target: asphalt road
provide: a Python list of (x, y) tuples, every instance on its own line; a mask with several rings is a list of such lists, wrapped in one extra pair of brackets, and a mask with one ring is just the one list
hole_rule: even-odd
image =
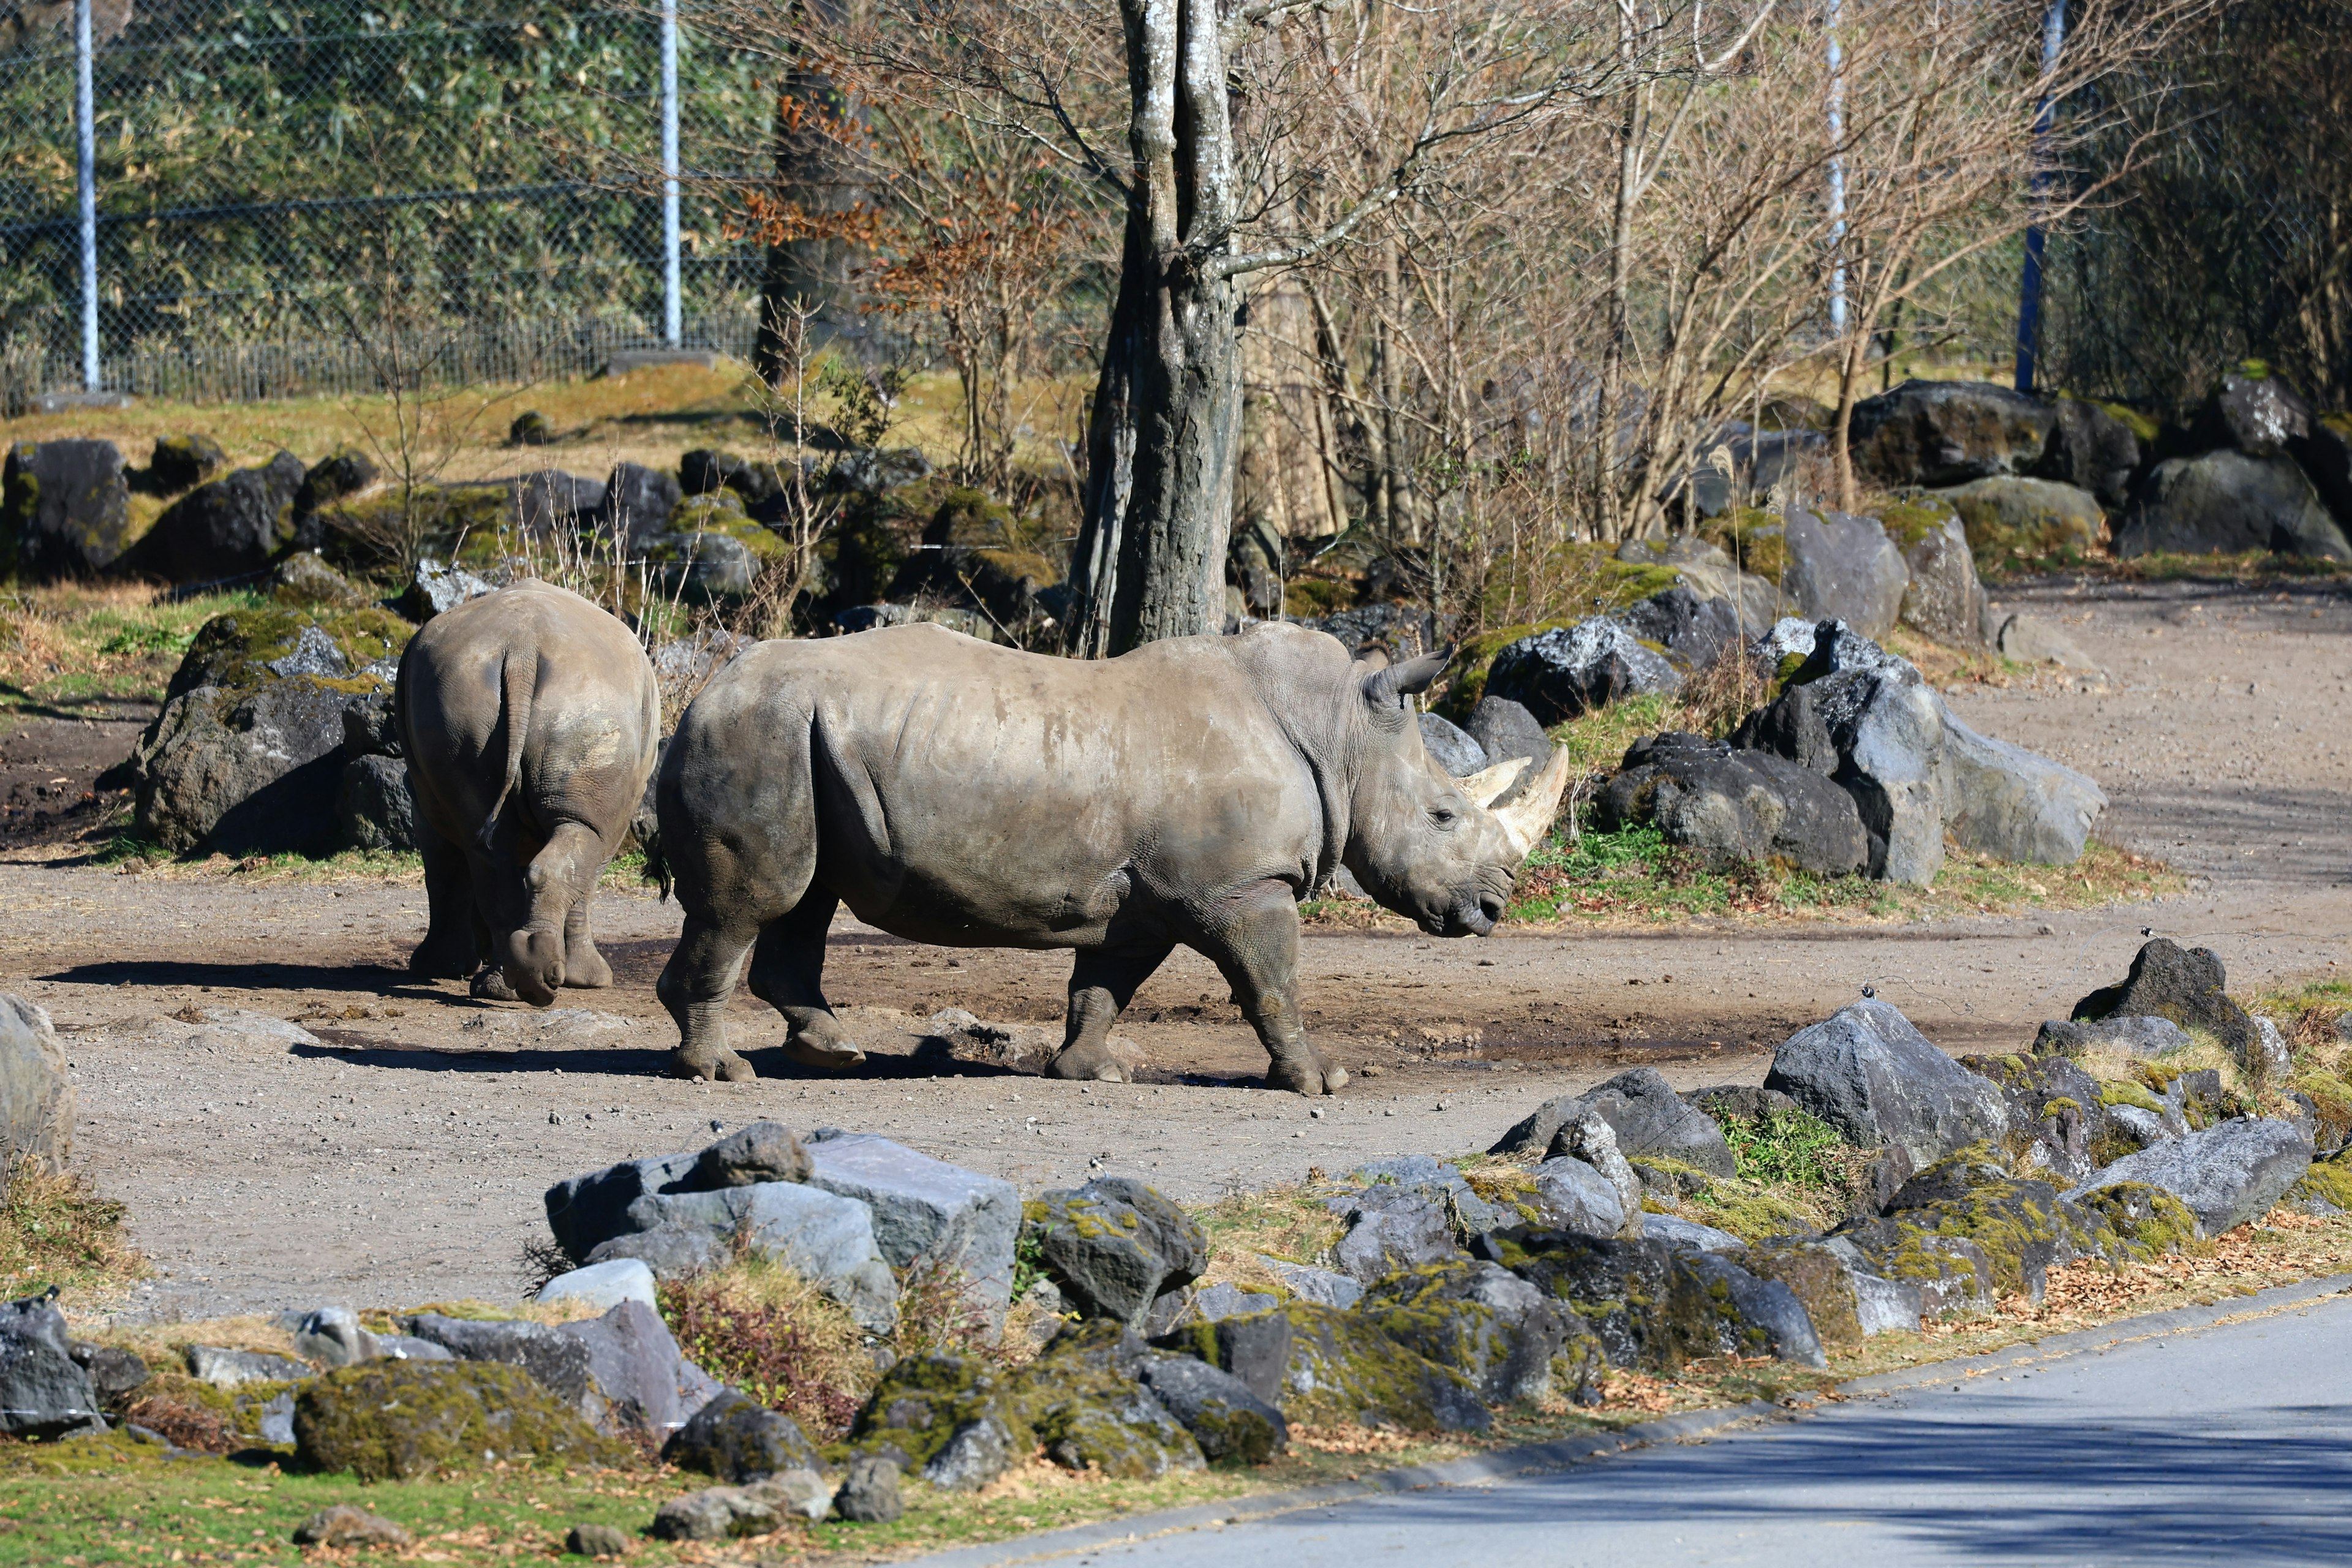
[(1811, 1415), (1738, 1429), (1711, 1441), (1651, 1446), (1538, 1478), (1487, 1486), (1433, 1488), (1042, 1557), (1013, 1545), (988, 1555), (995, 1563), (1045, 1560), (1116, 1568), (1417, 1568), (1425, 1563), (1518, 1568), (1670, 1564), (1802, 1564), (1806, 1568), (1906, 1568), (1909, 1564), (2341, 1563), (2352, 1558), (2352, 1295), (2333, 1294), (2255, 1321), (2141, 1339), (2111, 1348), (1830, 1405)]

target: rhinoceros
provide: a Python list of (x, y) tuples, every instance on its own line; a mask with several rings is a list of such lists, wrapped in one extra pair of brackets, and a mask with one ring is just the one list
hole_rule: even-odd
[(408, 760), (429, 908), (428, 933), (410, 958), (412, 973), (439, 978), (474, 977), (474, 994), (551, 1005), (558, 986), (609, 986), (612, 972), (591, 939), (588, 901), (600, 874), (623, 837), (655, 763), (660, 705), (653, 670), (635, 637), (614, 616), (573, 593), (532, 579), (437, 614), (411, 639), (400, 663), (394, 703)]
[(754, 1071), (728, 1044), (723, 1016), (747, 949), (751, 988), (789, 1021), (785, 1055), (800, 1064), (841, 1069), (862, 1061), (820, 988), (826, 935), (837, 905), (898, 936), (942, 945), (1076, 949), (1064, 1044), (1046, 1071), (1062, 1079), (1123, 1080), (1107, 1035), (1138, 987), (1181, 942), (1217, 963), (1269, 1056), (1268, 1086), (1322, 1095), (1348, 1081), (1304, 1037), (1297, 994), (1298, 902), (1346, 868), (1372, 897), (1437, 935), (1485, 934), (1499, 917), (1520, 862), (1549, 824), (1566, 775), (1565, 752), (1508, 806), (1485, 809), (1528, 764), (1520, 758), (1471, 780), (1449, 780), (1427, 759), (1409, 699), (1439, 675), (1444, 658), (1355, 660), (1335, 637), (1289, 625), (1262, 625), (1240, 636), (1167, 638), (1107, 662), (1061, 659), (983, 643), (933, 625), (908, 625), (824, 640), (766, 642), (726, 667), (692, 703), (667, 750), (656, 784), (660, 851), (686, 918), (657, 991), (682, 1034), (671, 1067), (679, 1076), (748, 1080)]

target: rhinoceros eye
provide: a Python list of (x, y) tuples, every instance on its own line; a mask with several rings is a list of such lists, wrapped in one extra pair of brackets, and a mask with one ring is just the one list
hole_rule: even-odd
[(1433, 809), (1430, 814), (1433, 823), (1440, 827), (1451, 826), (1456, 821), (1456, 814), (1449, 808), (1441, 806)]

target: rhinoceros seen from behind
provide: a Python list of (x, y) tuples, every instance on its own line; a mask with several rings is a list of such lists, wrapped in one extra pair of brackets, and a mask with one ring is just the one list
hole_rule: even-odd
[(672, 1068), (682, 1076), (749, 1079), (752, 1068), (729, 1047), (723, 1016), (747, 949), (750, 985), (789, 1021), (786, 1055), (803, 1064), (843, 1068), (864, 1059), (828, 1006), (820, 986), (827, 931), (838, 904), (881, 930), (926, 943), (1076, 949), (1064, 1045), (1047, 1070), (1059, 1078), (1119, 1079), (1108, 1032), (1138, 987), (1181, 942), (1216, 963), (1269, 1055), (1268, 1085), (1321, 1095), (1347, 1080), (1305, 1037), (1297, 1001), (1298, 902), (1346, 867), (1372, 897), (1437, 935), (1486, 933), (1501, 913), (1518, 865), (1549, 822), (1566, 776), (1565, 752), (1507, 808), (1484, 809), (1524, 763), (1476, 780), (1451, 781), (1427, 760), (1409, 700), (1442, 669), (1434, 657), (1397, 667), (1351, 658), (1337, 638), (1288, 625), (1260, 626), (1240, 636), (1164, 639), (1108, 662), (1059, 659), (982, 643), (930, 624), (821, 640), (766, 642), (726, 667), (695, 700), (667, 748), (656, 783), (661, 850), (686, 915), (658, 991), (682, 1033)]
[(407, 755), (429, 906), (428, 933), (411, 957), (412, 972), (434, 977), (474, 977), (475, 994), (551, 1004), (557, 986), (600, 987), (611, 984), (611, 969), (593, 944), (588, 902), (600, 873), (625, 833), (654, 764), (660, 708), (652, 668), (632, 633), (613, 616), (570, 591), (530, 579), (436, 616), (411, 640), (402, 658), (394, 701)]

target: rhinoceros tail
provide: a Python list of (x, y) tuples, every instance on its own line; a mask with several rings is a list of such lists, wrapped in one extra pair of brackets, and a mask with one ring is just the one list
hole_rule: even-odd
[(531, 709), (537, 658), (535, 650), (527, 661), (509, 652), (501, 664), (502, 713), (506, 732), (506, 761), (500, 791), (486, 816), (478, 836), (478, 842), (486, 851), (491, 847), (503, 807), (520, 784)]

